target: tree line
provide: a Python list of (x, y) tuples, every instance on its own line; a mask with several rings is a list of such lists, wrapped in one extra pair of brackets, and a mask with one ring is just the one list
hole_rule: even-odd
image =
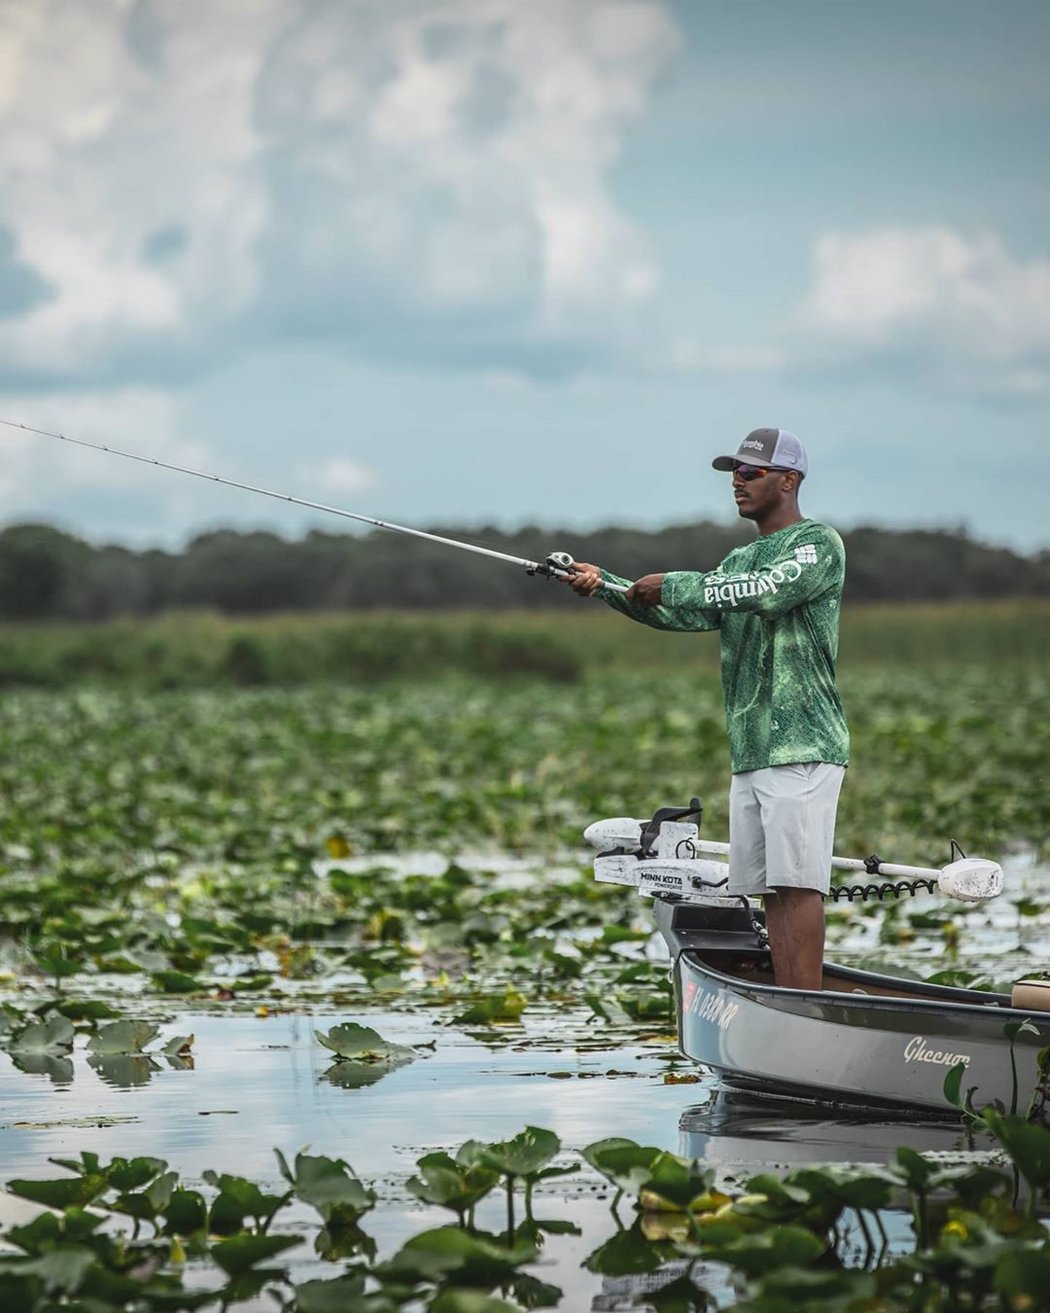
[[(312, 532), (294, 541), (272, 533), (220, 530), (198, 535), (180, 552), (92, 544), (46, 524), (15, 524), (0, 531), (0, 619), (102, 620), (123, 615), (147, 616), (178, 609), (205, 609), (233, 615), (315, 610), (424, 609), (549, 609), (572, 604), (574, 598), (560, 585), (531, 577), (511, 565), (381, 530), (358, 535)], [(870, 527), (844, 532), (848, 560), (847, 601), (861, 602), (1050, 596), (1050, 551), (1028, 556), (977, 542), (961, 531), (900, 531)], [(586, 533), (525, 527), (512, 533), (491, 528), (442, 527), (433, 531), (531, 560), (551, 550), (567, 550), (575, 559), (597, 562), (628, 578), (664, 569), (710, 569), (754, 532), (745, 526), (701, 522), (649, 531), (611, 526)]]

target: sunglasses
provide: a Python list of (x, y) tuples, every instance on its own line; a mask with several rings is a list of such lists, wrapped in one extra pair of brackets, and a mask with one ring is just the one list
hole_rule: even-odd
[(762, 477), (769, 473), (774, 472), (784, 473), (789, 471), (775, 467), (759, 467), (740, 462), (734, 462), (732, 469), (733, 476), (738, 476), (746, 483)]

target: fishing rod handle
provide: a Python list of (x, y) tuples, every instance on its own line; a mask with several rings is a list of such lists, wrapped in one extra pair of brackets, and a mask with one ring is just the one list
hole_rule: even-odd
[[(565, 580), (571, 579), (575, 573), (575, 561), (568, 552), (556, 551), (548, 554), (544, 563), (546, 568), (544, 572), (550, 577)], [(605, 581), (602, 586), (610, 591), (626, 594), (631, 586)]]
[[(627, 594), (631, 585), (624, 585), (606, 581), (601, 585), (606, 590), (622, 594)], [(552, 577), (560, 579), (570, 579), (574, 576), (572, 572), (554, 568), (551, 572)]]

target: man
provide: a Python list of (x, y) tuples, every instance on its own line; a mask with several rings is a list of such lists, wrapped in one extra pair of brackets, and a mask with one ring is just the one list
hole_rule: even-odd
[(824, 942), (823, 895), (828, 892), (837, 800), (849, 754), (849, 734), (835, 682), (840, 607), (844, 576), (844, 549), (839, 535), (829, 527), (800, 515), (798, 489), (809, 468), (805, 449), (794, 433), (763, 427), (747, 435), (735, 454), (715, 458), (714, 469), (731, 472), (738, 515), (757, 524), (757, 539), (731, 552), (712, 573), (681, 571), (643, 576), (624, 594), (603, 589), (604, 582), (627, 582), (593, 565), (578, 562), (569, 584), (582, 596), (596, 595), (633, 619), (660, 629), (720, 631), (722, 679), (731, 756), (729, 891), (763, 898), (776, 984), (790, 988), (821, 989)]

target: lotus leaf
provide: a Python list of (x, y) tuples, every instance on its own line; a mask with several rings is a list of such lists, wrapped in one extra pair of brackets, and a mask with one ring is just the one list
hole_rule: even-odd
[(385, 1040), (373, 1029), (354, 1023), (344, 1023), (331, 1028), (328, 1032), (314, 1031), (320, 1043), (331, 1050), (341, 1059), (350, 1059), (363, 1063), (382, 1063), (390, 1065), (399, 1065), (412, 1061), (415, 1055), (412, 1049)]
[(527, 1006), (527, 998), (517, 990), (509, 989), (502, 993), (490, 995), (476, 1000), (470, 1007), (453, 1018), (454, 1024), (471, 1025), (487, 1025), (497, 1023), (518, 1021)]
[(605, 1276), (618, 1277), (656, 1271), (674, 1251), (666, 1242), (655, 1241), (645, 1236), (637, 1221), (630, 1229), (618, 1231), (588, 1256), (584, 1264), (587, 1269)]
[(73, 1025), (65, 1016), (53, 1015), (42, 1021), (32, 1023), (13, 1033), (7, 1046), (12, 1053), (23, 1054), (48, 1054), (72, 1047), (75, 1031)]
[(363, 1185), (346, 1161), (320, 1156), (313, 1156), (300, 1152), (296, 1157), (293, 1171), (282, 1153), (275, 1151), (281, 1173), (293, 1188), (297, 1197), (314, 1208), (327, 1223), (337, 1214), (345, 1223), (351, 1216), (355, 1218), (373, 1207), (376, 1199), (375, 1193)]
[(539, 1252), (534, 1245), (526, 1243), (506, 1246), (494, 1237), (449, 1226), (426, 1231), (411, 1237), (392, 1259), (378, 1269), (380, 1275), (429, 1281), (440, 1280), (452, 1275), (472, 1285), (491, 1287), (509, 1280), (523, 1266), (536, 1260)]
[[(429, 1313), (522, 1313), (521, 1306), (474, 1290), (453, 1288), (442, 1291), (429, 1306)], [(536, 1307), (541, 1305), (530, 1304), (525, 1307)]]
[(209, 1228), (216, 1234), (231, 1234), (240, 1229), (245, 1217), (252, 1217), (260, 1225), (268, 1224), (273, 1215), (288, 1202), (291, 1192), (278, 1195), (263, 1192), (257, 1184), (245, 1178), (226, 1174), (217, 1174), (209, 1169), (202, 1173), (203, 1179), (209, 1184), (217, 1188), (219, 1192), (212, 1202), (209, 1213)]
[(79, 1290), (86, 1275), (95, 1262), (95, 1255), (90, 1249), (69, 1244), (16, 1265), (12, 1270), (21, 1275), (40, 1277), (46, 1292), (67, 1295), (74, 1294)]
[(653, 1164), (663, 1151), (656, 1148), (641, 1146), (628, 1139), (614, 1137), (592, 1143), (581, 1152), (585, 1160), (621, 1191), (637, 1195), (651, 1178)]
[(1030, 1122), (1019, 1116), (1003, 1116), (988, 1108), (983, 1115), (988, 1124), (1034, 1192), (1050, 1189), (1050, 1130)]
[(499, 1179), (499, 1171), (479, 1161), (471, 1162), (455, 1159), (442, 1151), (423, 1156), (416, 1162), (420, 1175), (410, 1177), (406, 1184), (410, 1192), (422, 1201), (451, 1209), (462, 1217), (495, 1187)]
[(141, 1053), (160, 1031), (158, 1026), (146, 1021), (121, 1020), (102, 1027), (88, 1040), (87, 1049), (100, 1057)]
[(300, 1244), (300, 1237), (292, 1236), (241, 1233), (211, 1246), (211, 1256), (220, 1267), (231, 1276), (239, 1276), (261, 1263)]
[(151, 978), (152, 984), (157, 992), (168, 994), (188, 994), (202, 992), (205, 988), (204, 984), (197, 978), (182, 971), (165, 969), (152, 972)]
[(570, 1168), (548, 1169), (547, 1165), (561, 1151), (560, 1139), (553, 1132), (529, 1125), (516, 1136), (507, 1141), (482, 1145), (479, 1156), (483, 1163), (511, 1177), (537, 1178), (542, 1174), (561, 1174), (574, 1169)]
[(102, 1174), (87, 1174), (79, 1177), (42, 1180), (15, 1179), (7, 1182), (7, 1189), (12, 1193), (49, 1207), (60, 1209), (88, 1204), (105, 1193), (110, 1184)]

